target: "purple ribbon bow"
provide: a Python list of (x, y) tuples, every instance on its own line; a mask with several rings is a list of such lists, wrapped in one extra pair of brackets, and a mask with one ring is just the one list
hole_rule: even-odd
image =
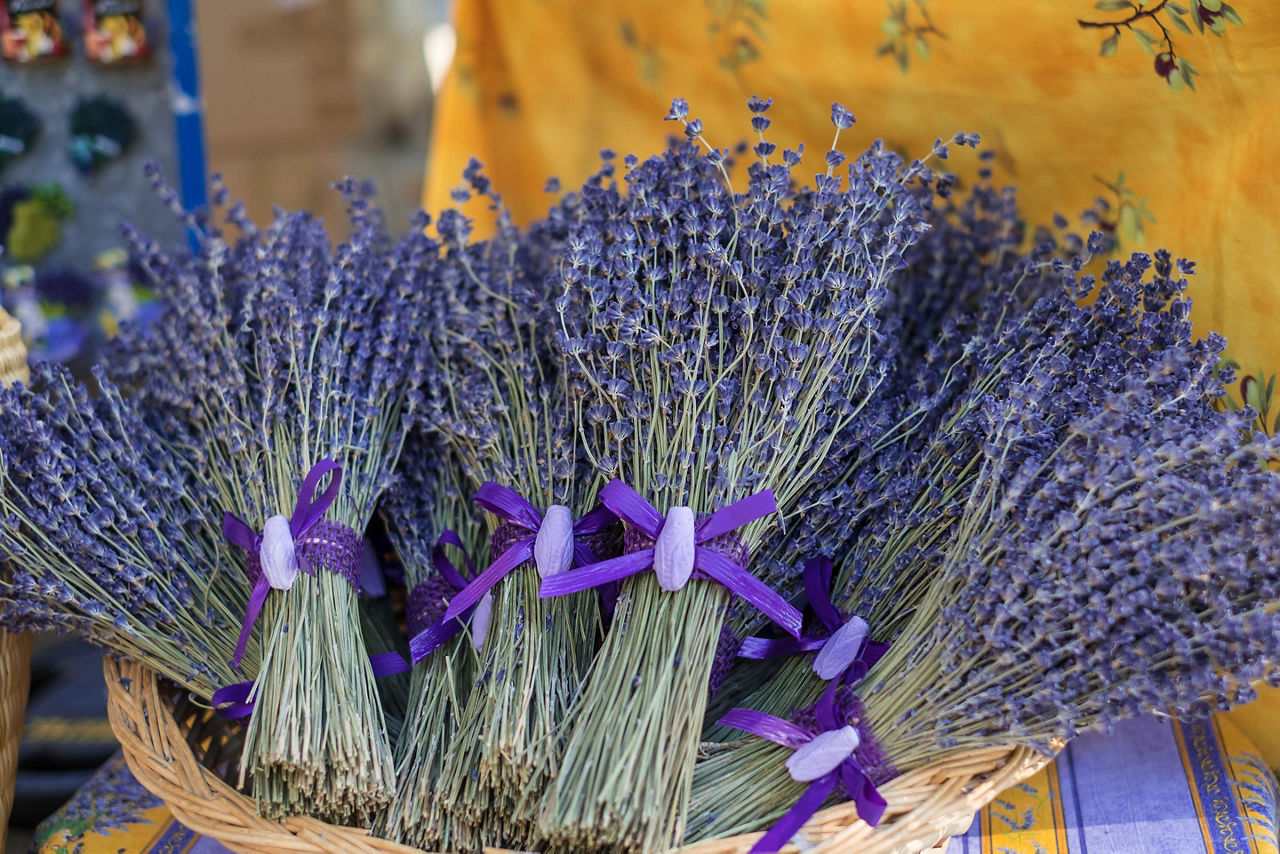
[[(289, 530), (295, 542), (319, 522), (336, 497), (341, 483), (342, 469), (334, 460), (327, 458), (315, 464), (307, 475), (300, 490), (293, 514), (289, 521)], [(266, 571), (260, 571), (248, 602), (237, 647), (232, 661), (233, 667), (239, 669), (251, 632), (271, 587)], [(245, 549), (252, 555), (257, 554), (262, 544), (262, 537), (243, 520), (230, 512), (225, 512), (221, 530), (228, 541)], [(315, 575), (303, 553), (297, 552), (298, 570)], [(330, 472), (333, 476), (323, 494), (316, 496), (321, 479)]]
[[(818, 650), (821, 659), (838, 659), (835, 672), (824, 670), (828, 662), (815, 660), (814, 667), (825, 680), (841, 676), (849, 683), (857, 682), (890, 650), (890, 643), (870, 641), (865, 629), (865, 623), (856, 617), (846, 617), (834, 603), (831, 594), (833, 565), (827, 557), (822, 556), (806, 561), (803, 578), (810, 609), (828, 634), (819, 636), (802, 636), (798, 638), (773, 638), (748, 637), (744, 641), (738, 657), (754, 659), (768, 659)], [(834, 646), (822, 652), (833, 639), (836, 644), (849, 643), (851, 648), (838, 650)]]
[[(458, 619), (449, 619), (447, 615), (416, 634), (409, 642), (411, 658), (415, 665), (440, 646), (458, 634), (475, 609), (474, 605), (465, 610)], [(470, 575), (477, 578), (476, 569), (459, 535), (454, 530), (444, 530), (432, 550), (432, 564), (442, 579), (456, 591), (464, 590), (468, 583), (456, 566), (449, 560), (445, 550), (445, 545), (452, 545), (461, 550)]]
[[(858, 817), (873, 827), (879, 823), (888, 805), (851, 750), (832, 768), (817, 776), (803, 771), (822, 771), (844, 752), (837, 747), (838, 752), (832, 757), (830, 748), (815, 744), (816, 751), (806, 757), (796, 752), (788, 762), (788, 770), (797, 781), (811, 781), (805, 792), (781, 818), (750, 848), (750, 854), (779, 851), (822, 805), (840, 783), (856, 806)], [(739, 708), (732, 709), (717, 722), (721, 725), (746, 731), (798, 752), (818, 739), (826, 738), (839, 745), (842, 736), (850, 729), (841, 725), (836, 709), (835, 692), (829, 689), (815, 708), (815, 716), (821, 732), (815, 733), (794, 723), (762, 712)]]
[[(544, 521), (544, 515), (527, 500), (509, 488), (487, 481), (481, 485), (473, 499), (475, 503), (514, 526), (529, 532), (513, 543), (451, 600), (445, 614), (445, 621), (455, 619), (478, 604), (483, 595), (494, 587), (496, 583), (517, 567), (534, 558), (537, 538)], [(600, 532), (616, 522), (616, 516), (607, 508), (599, 508), (572, 523), (572, 560), (579, 565), (594, 563), (596, 557), (582, 540), (583, 536)]]
[[(772, 492), (766, 490), (719, 509), (700, 521), (693, 530), (693, 568), (745, 599), (794, 637), (799, 637), (802, 627), (802, 615), (778, 594), (725, 554), (704, 544), (778, 510)], [(651, 504), (622, 481), (615, 479), (602, 489), (599, 496), (602, 503), (620, 518), (655, 543), (655, 547), (649, 547), (569, 572), (544, 578), (539, 595), (544, 598), (578, 592), (620, 580), (655, 566), (656, 545), (667, 521)]]

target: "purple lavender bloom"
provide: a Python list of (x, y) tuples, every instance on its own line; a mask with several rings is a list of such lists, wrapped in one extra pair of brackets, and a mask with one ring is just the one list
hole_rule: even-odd
[[(217, 573), (220, 535), (205, 511), (213, 497), (143, 423), (134, 409), (100, 371), (95, 376), (100, 392), (95, 398), (61, 366), (37, 364), (28, 384), (0, 388), (0, 586), (0, 623), (10, 630), (72, 631), (118, 651), (130, 654), (208, 696), (218, 681), (231, 675), (224, 664), (234, 626), (232, 611), (245, 600), (235, 581)], [(212, 612), (197, 604), (208, 592), (219, 605)], [(143, 647), (128, 639), (146, 636)]]

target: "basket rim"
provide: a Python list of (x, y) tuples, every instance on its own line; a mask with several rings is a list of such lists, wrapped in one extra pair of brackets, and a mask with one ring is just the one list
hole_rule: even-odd
[[(262, 852), (397, 854), (428, 854), (419, 849), (376, 837), (364, 829), (331, 825), (310, 817), (293, 817), (280, 822), (259, 817), (252, 799), (230, 786), (199, 762), (175, 720), (155, 673), (139, 664), (107, 654), (104, 658), (104, 676), (108, 691), (108, 716), (129, 768), (143, 786), (166, 803), (176, 819), (194, 831), (239, 851)], [(1024, 745), (1006, 745), (947, 754), (926, 766), (896, 778), (880, 788), (890, 806), (877, 829), (858, 820), (853, 803), (840, 804), (818, 812), (798, 834), (804, 836), (806, 853), (848, 851), (855, 842), (862, 854), (905, 854), (923, 851), (968, 828), (975, 812), (1006, 788), (1034, 774), (1053, 759)], [(744, 854), (763, 833), (759, 832), (703, 841), (672, 850), (684, 854)], [(799, 851), (793, 842), (784, 848), (785, 853)]]

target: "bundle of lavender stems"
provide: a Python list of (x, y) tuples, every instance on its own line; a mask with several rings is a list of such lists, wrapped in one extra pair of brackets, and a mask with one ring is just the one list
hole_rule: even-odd
[(392, 244), (364, 189), (350, 182), (342, 187), (350, 215), (351, 237), (333, 248), (324, 226), (306, 213), (281, 213), (261, 232), (233, 206), (226, 219), (241, 235), (231, 243), (209, 218), (183, 214), (167, 187), (156, 188), (199, 237), (197, 252), (168, 252), (130, 232), (135, 254), (152, 279), (162, 307), (156, 322), (123, 335), (112, 352), (112, 371), (134, 393), (158, 431), (190, 464), (217, 499), (209, 505), (228, 539), (242, 550), (247, 585), (254, 591), (241, 626), (242, 646), (253, 631), (262, 633), (262, 667), (248, 692), (240, 681), (224, 687), (236, 693), (214, 697), (251, 712), (241, 773), (265, 816), (304, 813), (343, 823), (366, 823), (391, 801), (395, 785), (390, 741), (361, 630), (357, 591), (362, 538), (378, 498), (391, 482), (404, 437), (420, 411), (426, 354), (414, 332), (422, 326), (435, 246), (418, 228)]
[[(564, 230), (557, 211), (524, 234), (517, 230), (476, 162), (471, 163), (455, 196), (462, 202), (472, 195), (487, 199), (496, 213), (495, 235), (486, 241), (468, 241), (470, 224), (453, 210), (442, 215), (437, 229), (446, 248), (440, 285), (449, 299), (430, 385), (438, 392), (429, 400), (434, 426), (457, 460), (488, 528), (490, 568), (451, 600), (446, 620), (472, 609), (473, 638), (482, 656), (472, 689), (465, 693), (455, 735), (433, 795), (458, 821), (479, 829), (486, 845), (523, 845), (538, 838), (537, 819), (543, 793), (558, 775), (564, 719), (595, 652), (600, 628), (598, 596), (585, 592), (558, 600), (539, 597), (542, 578), (616, 552), (615, 518), (593, 507), (599, 478), (586, 456), (576, 428), (576, 404), (552, 356), (554, 317), (547, 267)], [(488, 615), (482, 636), (474, 627), (480, 614)]]
[(443, 618), (448, 602), (476, 573), (470, 555), (480, 555), (484, 537), (479, 520), (468, 511), (461, 469), (437, 436), (415, 431), (406, 442), (397, 483), (384, 497), (380, 511), (386, 521), (388, 533), (403, 565), (407, 592), (406, 617), (408, 634), (420, 643), (436, 643), (436, 648), (411, 673), (407, 717), (396, 744), (396, 795), (374, 822), (375, 834), (427, 850), (450, 851), (472, 850), (480, 839), (467, 823), (455, 820), (433, 791), (453, 747), (463, 704), (478, 665), (473, 633), (457, 621), (446, 623)]
[[(363, 188), (343, 183), (352, 233), (339, 243), (309, 214), (281, 212), (261, 230), (232, 205), (221, 226), (156, 188), (197, 237), (194, 249), (164, 249), (129, 229), (134, 256), (162, 300), (154, 325), (127, 328), (87, 387), (59, 367), (36, 366), (30, 382), (0, 392), (0, 626), (78, 633), (177, 682), (247, 733), (241, 782), (266, 817), (309, 814), (427, 850), (478, 851), (491, 846), (548, 852), (647, 852), (740, 833), (762, 833), (754, 851), (779, 850), (821, 806), (851, 800), (865, 822), (880, 821), (886, 782), (960, 751), (1022, 744), (1049, 754), (1065, 740), (1139, 714), (1199, 716), (1249, 700), (1258, 681), (1280, 682), (1280, 441), (1254, 432), (1258, 412), (1225, 401), (1224, 340), (1192, 330), (1189, 292), (1195, 267), (1164, 252), (1116, 260), (1104, 235), (1025, 226), (1013, 191), (995, 186), (985, 150), (964, 189), (940, 164), (978, 139), (962, 133), (911, 161), (878, 144), (849, 160), (839, 146), (854, 116), (833, 104), (834, 141), (809, 180), (804, 154), (770, 142), (769, 100), (750, 99), (751, 150), (717, 148), (678, 98), (667, 117), (684, 136), (649, 160), (603, 152), (600, 170), (527, 228), (516, 227), (478, 163), (470, 164), (455, 198), (489, 203), (486, 238), (457, 209), (418, 218), (394, 241)], [(376, 511), (404, 572), (404, 591), (360, 605), (357, 556)], [(402, 683), (377, 682), (392, 649), (409, 650)]]

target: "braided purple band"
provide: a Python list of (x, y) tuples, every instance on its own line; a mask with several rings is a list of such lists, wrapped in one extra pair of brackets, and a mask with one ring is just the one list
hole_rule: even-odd
[(350, 528), (327, 519), (322, 519), (294, 542), (298, 551), (314, 572), (324, 570), (341, 576), (355, 589), (359, 590), (359, 583), (363, 545), (363, 538)]
[(432, 575), (415, 585), (408, 595), (406, 605), (406, 615), (410, 637), (416, 636), (432, 625), (442, 620), (448, 601), (455, 592), (455, 587), (437, 573)]

